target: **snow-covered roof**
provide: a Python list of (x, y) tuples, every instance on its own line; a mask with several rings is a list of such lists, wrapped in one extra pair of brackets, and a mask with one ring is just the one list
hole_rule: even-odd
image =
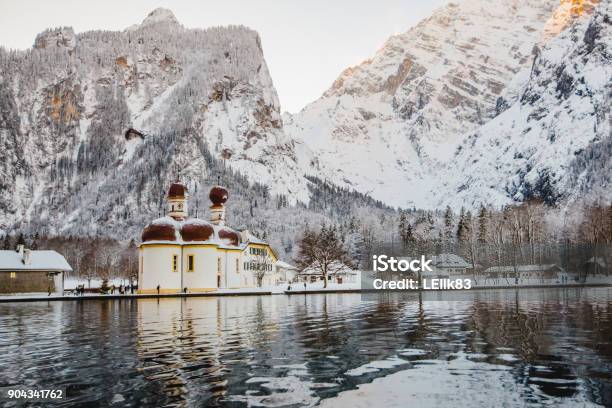
[(249, 243), (260, 244), (262, 244), (266, 245), (267, 243), (251, 234), (249, 234), (247, 238)]
[(279, 268), (288, 269), (297, 269), (296, 267), (283, 261), (280, 261), (280, 260), (276, 262), (276, 266)]
[(434, 264), (436, 267), (447, 268), (453, 267), (456, 268), (467, 268), (472, 266), (461, 257), (455, 254), (449, 253), (444, 253), (437, 255), (431, 257), (433, 266)]
[[(240, 233), (226, 226), (215, 225), (205, 220), (191, 217), (184, 220), (177, 220), (169, 216), (165, 216), (151, 221), (145, 228), (152, 226), (165, 226), (174, 230), (174, 236), (172, 240), (156, 239), (147, 239), (139, 245), (163, 244), (184, 245), (213, 244), (223, 248), (242, 249), (242, 245), (235, 246), (231, 239), (225, 238), (220, 236), (220, 232), (224, 232), (236, 233), (238, 237)], [(213, 232), (207, 240), (199, 240), (185, 241), (181, 233), (181, 229), (187, 226), (198, 226), (211, 228)], [(267, 244), (263, 241), (259, 240), (258, 243)]]
[[(444, 253), (437, 255), (429, 255), (424, 258), (432, 260), (431, 264), (439, 268), (469, 268), (472, 266), (461, 257), (455, 254), (449, 253)], [(413, 259), (417, 259), (419, 258), (406, 257), (402, 257), (398, 259), (400, 259), (409, 261)]]
[(590, 259), (585, 262), (588, 263), (597, 264), (601, 267), (604, 268), (606, 267), (606, 263), (604, 259), (601, 257), (591, 257)]
[(72, 271), (71, 267), (63, 256), (57, 252), (52, 250), (31, 250), (29, 254), (28, 263), (23, 263), (24, 257), (20, 252), (9, 250), (0, 250), (0, 270), (7, 271)]
[[(343, 263), (339, 261), (333, 261), (328, 268), (328, 274), (348, 275), (349, 274), (357, 274), (357, 272), (353, 271), (350, 267)], [(315, 265), (311, 265), (299, 273), (301, 275), (321, 275), (321, 269)]]
[[(555, 264), (545, 264), (541, 265), (533, 264), (528, 265), (516, 265), (516, 271), (521, 272), (535, 272), (548, 271), (554, 269), (559, 271), (563, 271), (563, 268)], [(505, 266), (496, 266), (487, 268), (484, 272), (487, 273), (500, 273), (513, 272), (515, 271), (515, 267), (511, 265)]]

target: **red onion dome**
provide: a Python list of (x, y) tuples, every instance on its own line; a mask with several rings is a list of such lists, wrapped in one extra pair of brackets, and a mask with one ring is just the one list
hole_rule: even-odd
[(182, 238), (185, 242), (200, 241), (206, 241), (210, 239), (213, 235), (214, 231), (212, 225), (202, 220), (187, 220), (182, 226), (180, 232)]
[(227, 190), (223, 187), (219, 186), (215, 186), (210, 190), (209, 197), (213, 205), (222, 205), (228, 200), (229, 194)]
[(218, 232), (219, 239), (223, 240), (229, 243), (230, 245), (237, 246), (240, 244), (241, 238), (239, 233), (229, 228), (221, 228)]
[(171, 224), (159, 223), (152, 223), (145, 227), (141, 237), (143, 242), (152, 241), (176, 241), (175, 227)]
[(183, 199), (187, 193), (187, 187), (182, 183), (178, 181), (172, 183), (168, 192), (168, 197), (169, 199), (178, 198)]

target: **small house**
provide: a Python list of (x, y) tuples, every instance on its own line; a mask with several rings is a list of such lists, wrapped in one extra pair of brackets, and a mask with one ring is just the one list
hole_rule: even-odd
[(293, 282), (297, 275), (297, 267), (280, 260), (276, 262), (277, 283), (289, 283)]
[(45, 292), (51, 291), (59, 294), (63, 294), (64, 288), (64, 274), (73, 271), (71, 267), (63, 256), (57, 252), (52, 250), (34, 250), (26, 249), (23, 245), (19, 245), (17, 251), (9, 250), (4, 250), (0, 251), (0, 293), (22, 293)]
[[(345, 283), (360, 283), (360, 276), (359, 271), (355, 271), (345, 264), (339, 261), (333, 261), (328, 269), (327, 278), (328, 282), (332, 282), (340, 284)], [(303, 282), (308, 282), (312, 283), (323, 280), (323, 275), (320, 268), (313, 265), (306, 268), (298, 274), (298, 279)]]
[(455, 254), (449, 253), (445, 253), (432, 256), (433, 274), (440, 277), (444, 277), (461, 276), (465, 275), (468, 269), (472, 268), (471, 264), (470, 264), (461, 257)]
[[(444, 253), (442, 254), (425, 256), (425, 258), (432, 261), (429, 265), (432, 271), (426, 270), (421, 273), (421, 277), (432, 278), (434, 277), (439, 278), (449, 278), (455, 276), (465, 276), (469, 269), (472, 273), (472, 265), (456, 254), (448, 253)], [(398, 260), (405, 260), (409, 262), (417, 258), (406, 257), (402, 257)], [(407, 274), (416, 276), (415, 272), (410, 272)], [(401, 274), (397, 276), (403, 277)]]
[(566, 275), (565, 270), (561, 267), (555, 264), (544, 264), (540, 265), (536, 264), (530, 264), (528, 265), (517, 265), (495, 266), (485, 269), (483, 273), (484, 276), (490, 278), (509, 278), (530, 279), (556, 279)]

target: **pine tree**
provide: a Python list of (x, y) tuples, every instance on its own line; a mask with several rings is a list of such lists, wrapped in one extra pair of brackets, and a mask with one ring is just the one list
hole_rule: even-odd
[(469, 237), (472, 232), (472, 214), (470, 210), (469, 210), (465, 212), (464, 221), (464, 228), (466, 232), (465, 237)]
[(444, 240), (443, 244), (444, 250), (450, 250), (453, 234), (453, 216), (452, 209), (447, 205), (444, 215), (444, 237), (443, 235)]
[(31, 238), (31, 242), (30, 247), (32, 250), (35, 250), (39, 248), (39, 246), (40, 236), (38, 232)]
[(482, 204), (479, 211), (478, 220), (479, 226), (478, 233), (478, 243), (482, 244), (486, 243), (487, 231), (487, 223), (488, 215), (486, 207)]
[(12, 249), (12, 245), (11, 238), (9, 234), (10, 233), (6, 233), (4, 237), (3, 244), (3, 249), (6, 250), (10, 250)]
[(407, 220), (406, 216), (404, 212), (400, 210), (400, 214), (398, 228), (398, 233), (402, 242), (404, 246), (404, 249), (407, 245), (407, 239), (406, 235), (407, 225)]
[(457, 227), (457, 239), (460, 243), (464, 241), (466, 238), (466, 228), (465, 211), (464, 207), (461, 207), (459, 219)]
[(108, 284), (108, 279), (106, 278), (104, 278), (101, 283), (100, 289), (100, 293), (102, 294), (106, 294), (109, 292), (110, 288)]
[(26, 244), (25, 238), (23, 234), (24, 233), (19, 233), (18, 238), (17, 236), (16, 246), (23, 245), (25, 246)]

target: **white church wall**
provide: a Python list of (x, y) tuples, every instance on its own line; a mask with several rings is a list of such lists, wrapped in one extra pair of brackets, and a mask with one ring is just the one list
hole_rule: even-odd
[[(175, 245), (168, 244), (164, 245), (145, 245), (141, 247), (142, 252), (143, 270), (142, 277), (139, 283), (139, 293), (156, 293), (156, 288), (159, 284), (161, 293), (175, 292), (180, 291), (181, 285), (181, 270), (182, 266), (181, 249), (180, 245)], [(177, 271), (173, 272), (173, 256), (177, 255)]]
[[(183, 282), (189, 291), (201, 289), (213, 289), (217, 288), (217, 250), (215, 246), (209, 245), (185, 245), (183, 249), (184, 275)], [(188, 259), (189, 255), (194, 255), (194, 272), (188, 272)]]

